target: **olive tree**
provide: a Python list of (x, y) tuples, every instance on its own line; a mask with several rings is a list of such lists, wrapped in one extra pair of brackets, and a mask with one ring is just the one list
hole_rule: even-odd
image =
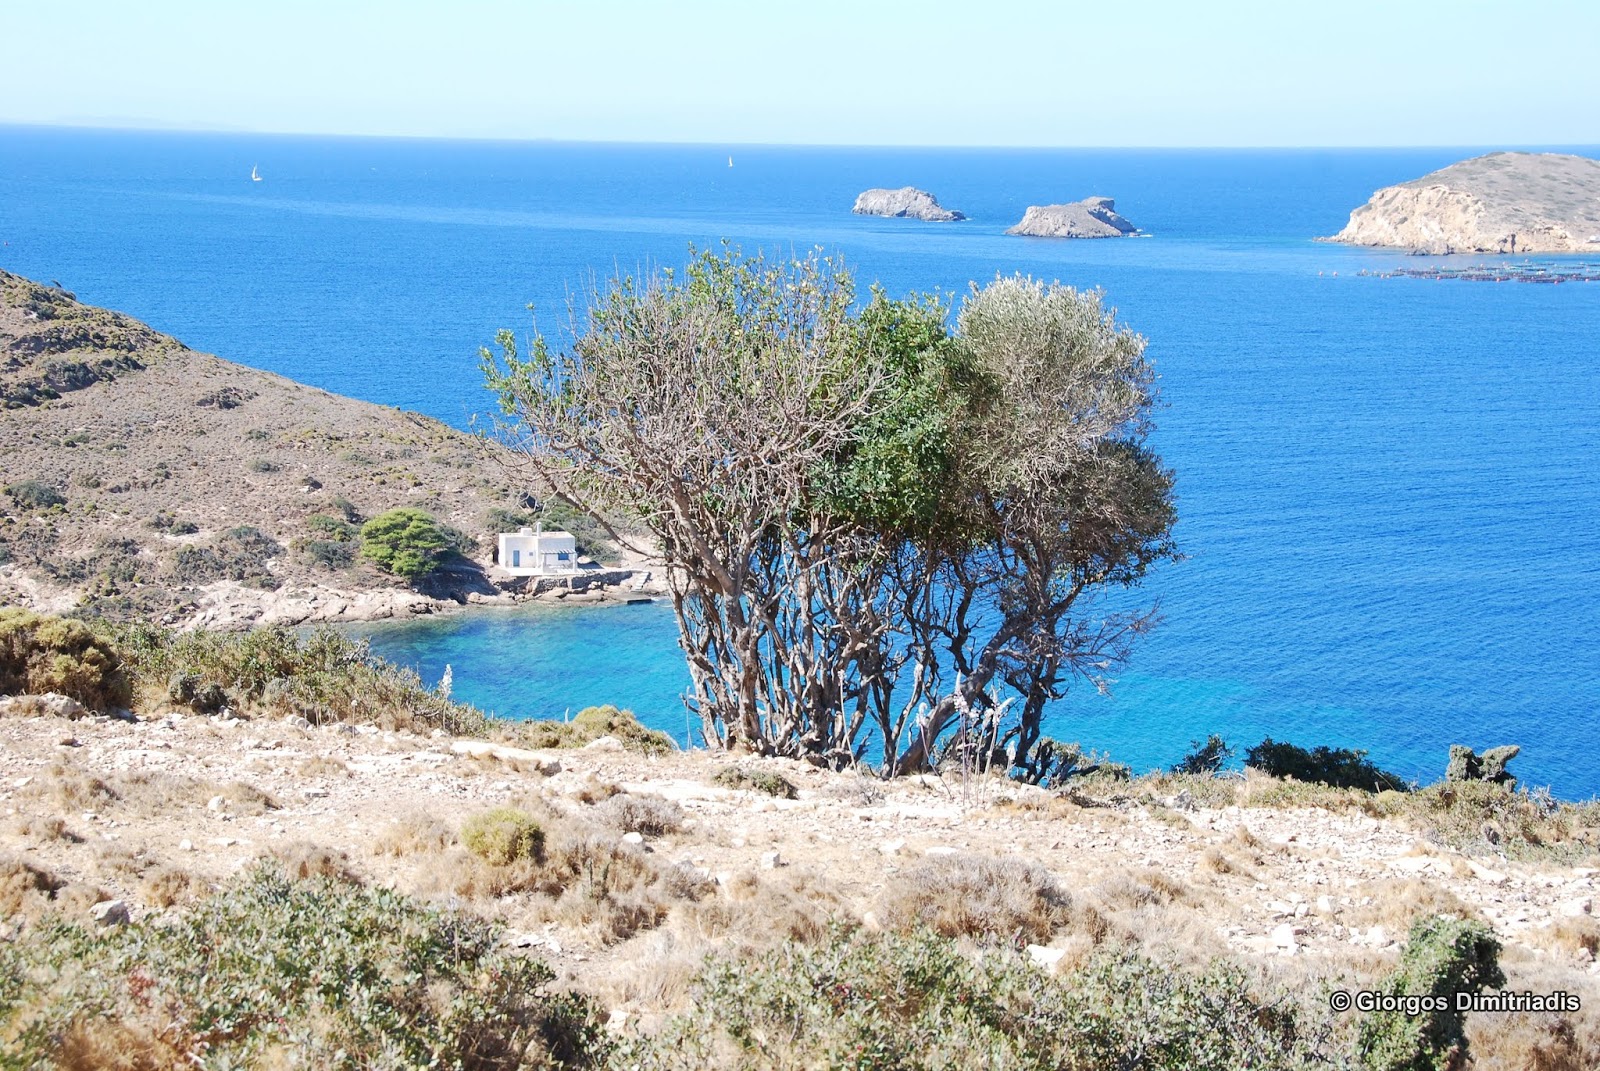
[(645, 531), (664, 564), (692, 683), (689, 701), (708, 743), (813, 758), (836, 766), (858, 761), (875, 740), (886, 774), (927, 766), (941, 740), (981, 722), (998, 738), (1000, 712), (1017, 711), (1006, 740), (1012, 761), (1025, 765), (1047, 703), (1076, 678), (1091, 678), (1123, 658), (1150, 615), (1097, 613), (1089, 596), (1111, 585), (1136, 583), (1154, 561), (1171, 555), (1171, 477), (1144, 444), (1155, 391), (1142, 340), (1119, 326), (1094, 295), (1013, 278), (972, 290), (949, 331), (950, 308), (934, 298), (893, 301), (877, 290), (859, 304), (850, 275), (820, 254), (778, 263), (728, 252), (702, 255), (683, 273), (615, 281), (594, 297), (564, 352), (535, 335), (524, 356), (510, 332), (500, 332), (498, 356), (484, 351), (485, 369), (507, 415), (501, 434), (526, 457), (541, 488), (600, 518), (627, 516)]

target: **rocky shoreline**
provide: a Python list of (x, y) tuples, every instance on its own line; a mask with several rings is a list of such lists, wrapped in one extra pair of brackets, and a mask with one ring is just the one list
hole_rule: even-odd
[(1353, 210), (1344, 229), (1323, 241), (1372, 247), (1404, 249), (1418, 255), (1600, 252), (1600, 161), (1567, 154), (1498, 152), (1462, 161), (1419, 178), (1377, 190), (1366, 204)]

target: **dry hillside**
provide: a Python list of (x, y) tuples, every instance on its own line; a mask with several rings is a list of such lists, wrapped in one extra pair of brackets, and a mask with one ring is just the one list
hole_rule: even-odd
[(362, 520), (394, 507), (418, 506), (467, 536), (467, 557), (425, 594), (448, 599), (490, 589), (483, 572), (492, 549), (492, 509), (516, 509), (520, 497), (500, 450), (427, 417), (346, 398), (198, 352), (122, 314), (81, 304), (67, 293), (0, 271), (0, 488), (0, 601), (62, 612), (77, 607), (108, 616), (218, 625), (377, 616), (430, 610), (436, 602), (389, 579), (359, 558), (353, 532)]

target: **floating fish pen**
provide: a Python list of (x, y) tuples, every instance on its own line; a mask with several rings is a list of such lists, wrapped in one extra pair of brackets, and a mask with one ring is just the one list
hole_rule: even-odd
[(1405, 278), (1429, 280), (1458, 280), (1484, 282), (1514, 282), (1547, 284), (1600, 282), (1600, 263), (1578, 262), (1546, 263), (1525, 262), (1520, 264), (1481, 264), (1470, 266), (1446, 266), (1406, 267), (1378, 270), (1362, 269), (1356, 275), (1379, 278)]

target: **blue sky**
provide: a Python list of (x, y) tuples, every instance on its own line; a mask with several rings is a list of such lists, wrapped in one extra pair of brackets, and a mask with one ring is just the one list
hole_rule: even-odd
[(1319, 2), (1036, 2), (1029, 0), (886, 2), (557, 2), (460, 0), (456, 3), (238, 0), (42, 0), (7, 5), (0, 22), (8, 41), (0, 71), (0, 121), (351, 134), (739, 143), (1097, 146), (1506, 145), (1600, 143), (1600, 3), (1593, 0)]

